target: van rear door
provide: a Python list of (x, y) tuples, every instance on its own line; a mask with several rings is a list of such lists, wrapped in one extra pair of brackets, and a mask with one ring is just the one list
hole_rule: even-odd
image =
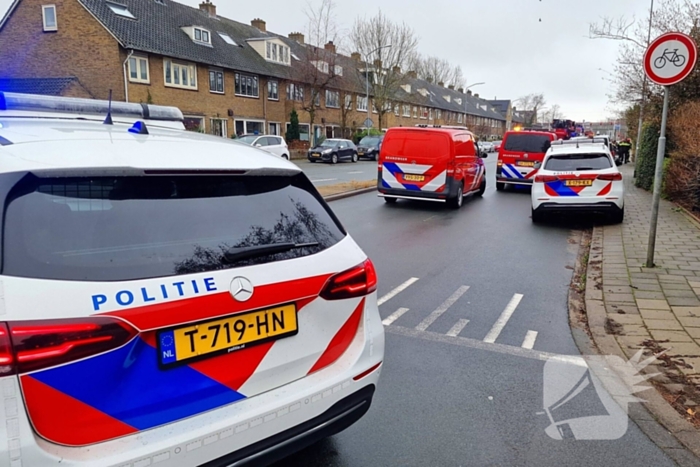
[(545, 133), (527, 132), (514, 132), (512, 133), (507, 133), (501, 146), (499, 153), (499, 162), (502, 178), (511, 179), (515, 182), (531, 182), (537, 171), (535, 167), (537, 162), (542, 162), (546, 153), (550, 146), (553, 139), (553, 135)]
[(447, 180), (448, 163), (451, 157), (453, 144), (450, 135), (445, 132), (422, 129), (391, 129), (387, 134), (382, 144), (380, 161), (381, 177), (381, 184), (384, 188), (403, 189), (415, 192), (439, 192), (443, 190)]

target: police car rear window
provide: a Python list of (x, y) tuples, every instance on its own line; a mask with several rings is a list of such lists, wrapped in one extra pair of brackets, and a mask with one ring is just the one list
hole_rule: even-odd
[(592, 153), (590, 154), (566, 154), (551, 156), (545, 164), (545, 170), (558, 171), (574, 171), (597, 170), (607, 169), (612, 167), (612, 162), (607, 154), (601, 153)]
[(534, 134), (521, 133), (519, 134), (511, 134), (507, 136), (503, 149), (507, 151), (531, 153), (546, 153), (551, 144), (551, 140), (549, 136)]
[[(119, 281), (189, 274), (292, 259), (315, 254), (339, 242), (345, 235), (342, 227), (303, 174), (289, 176), (166, 176), (71, 178), (37, 178), (30, 175), (12, 190), (6, 210), (3, 246), (3, 275), (50, 279), (92, 281)], [(276, 253), (231, 261), (226, 252), (275, 243), (311, 245)]]

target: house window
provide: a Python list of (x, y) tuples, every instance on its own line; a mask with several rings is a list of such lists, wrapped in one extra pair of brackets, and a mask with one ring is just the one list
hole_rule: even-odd
[(400, 106), (401, 105), (397, 104), (394, 107), (394, 112), (395, 116), (399, 116), (400, 114)]
[[(303, 141), (309, 141), (310, 132), (310, 128), (309, 124), (305, 124), (301, 123), (299, 125), (300, 140)], [(286, 123), (286, 132), (289, 132), (290, 127), (290, 123)]]
[(411, 106), (409, 105), (403, 105), (403, 117), (410, 117), (411, 115)]
[(436, 119), (440, 120), (442, 118), (442, 114), (440, 109), (437, 109), (436, 112)]
[(290, 58), (289, 48), (281, 44), (278, 44), (274, 42), (266, 42), (266, 54), (265, 56), (267, 60), (288, 65), (290, 61), (289, 56)]
[(346, 94), (344, 99), (345, 101), (345, 109), (350, 110), (352, 107), (352, 95), (348, 94)]
[(204, 117), (196, 116), (185, 116), (183, 120), (184, 125), (186, 130), (195, 132), (204, 133), (205, 131), (205, 121)]
[(279, 61), (278, 58), (278, 45), (274, 43), (272, 45), (272, 61), (276, 61), (275, 62)]
[(329, 73), (329, 65), (327, 62), (323, 61), (312, 61), (312, 64), (320, 71), (327, 74)]
[(239, 73), (235, 73), (235, 94), (241, 96), (252, 97), (256, 98), (259, 97), (258, 81), (258, 77)]
[(302, 86), (294, 83), (289, 83), (287, 86), (287, 99), (299, 102), (303, 102), (304, 98), (304, 90)]
[(224, 72), (220, 70), (209, 70), (210, 84), (210, 92), (215, 93), (219, 93), (224, 94)]
[(358, 94), (357, 99), (357, 110), (360, 111), (367, 111), (367, 104), (368, 106), (367, 97), (365, 96), (359, 96)]
[(429, 109), (429, 117), (428, 115), (429, 120), (433, 120), (433, 109)]
[(135, 19), (135, 16), (129, 11), (127, 6), (117, 3), (110, 2), (106, 2), (106, 4), (116, 15), (132, 19)]
[(235, 41), (227, 34), (219, 32), (218, 34), (227, 44), (232, 45), (237, 45)]
[(413, 109), (413, 119), (418, 118), (418, 107), (414, 106)]
[(200, 42), (206, 44), (211, 44), (209, 31), (208, 31), (204, 29), (195, 27), (194, 30), (194, 39), (196, 42)]
[(339, 108), (340, 106), (340, 98), (339, 93), (338, 91), (334, 91), (326, 90), (326, 107), (333, 108)]
[(279, 100), (279, 96), (278, 83), (277, 81), (268, 81), (267, 85), (268, 91), (268, 100)]
[(57, 22), (56, 9), (55, 5), (42, 5), (43, 29), (45, 31), (57, 31)]
[(280, 132), (281, 128), (280, 127), (280, 123), (269, 123), (269, 130), (268, 134), (280, 136)]
[(336, 65), (334, 67), (334, 74), (338, 76), (343, 76), (343, 70), (342, 66)]
[(165, 59), (164, 63), (165, 86), (174, 87), (197, 90), (196, 69), (196, 65)]
[(320, 92), (316, 92), (314, 98), (314, 106), (319, 107), (320, 107), (321, 103), (321, 97)]
[(133, 82), (142, 83), (150, 83), (149, 72), (149, 68), (148, 59), (145, 57), (135, 56), (131, 56), (128, 63), (129, 73), (129, 81)]
[(462, 123), (463, 121), (462, 114), (460, 114), (462, 113), (458, 114), (458, 118), (457, 119), (458, 123)]
[(235, 127), (236, 135), (240, 136), (243, 135), (260, 135), (264, 134), (265, 128), (265, 121), (249, 120), (235, 120)]

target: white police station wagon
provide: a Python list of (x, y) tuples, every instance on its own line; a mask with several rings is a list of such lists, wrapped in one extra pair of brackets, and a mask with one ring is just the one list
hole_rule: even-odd
[(531, 193), (532, 209), (532, 222), (540, 222), (550, 213), (580, 212), (590, 212), (607, 216), (615, 223), (623, 222), (624, 215), (624, 186), (622, 176), (613, 160), (605, 138), (594, 138), (585, 140), (554, 141), (548, 151), (534, 180)]
[(108, 102), (0, 93), (0, 193), (3, 218), (0, 285), (0, 450), (1, 466), (197, 466), (264, 465), (350, 426), (369, 409), (383, 360), (384, 334), (377, 308), (375, 268), (296, 165), (229, 140), (184, 132), (179, 109), (113, 102), (110, 117)]

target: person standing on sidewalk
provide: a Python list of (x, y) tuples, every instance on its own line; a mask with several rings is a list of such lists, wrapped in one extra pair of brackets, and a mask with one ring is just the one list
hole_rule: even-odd
[(629, 162), (631, 146), (630, 138), (626, 138), (618, 144), (619, 149), (621, 158), (623, 164), (627, 164)]

